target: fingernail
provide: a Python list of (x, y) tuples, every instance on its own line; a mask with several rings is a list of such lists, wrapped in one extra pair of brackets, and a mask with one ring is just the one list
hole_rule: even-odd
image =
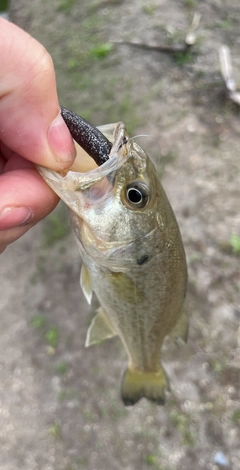
[(0, 230), (7, 230), (16, 227), (20, 226), (25, 225), (32, 219), (33, 215), (34, 215), (32, 210), (28, 207), (5, 207), (0, 213)]
[(48, 138), (49, 144), (53, 151), (57, 162), (71, 165), (74, 160), (76, 156), (76, 150), (70, 133), (61, 115), (59, 114), (52, 124), (48, 131)]

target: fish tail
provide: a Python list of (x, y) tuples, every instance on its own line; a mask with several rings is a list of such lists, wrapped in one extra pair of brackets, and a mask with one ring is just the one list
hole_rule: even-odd
[(128, 367), (124, 374), (122, 384), (121, 394), (123, 402), (127, 406), (133, 405), (137, 402), (144, 397), (153, 402), (159, 405), (164, 405), (165, 401), (165, 391), (169, 389), (169, 384), (167, 376), (161, 365), (157, 372), (146, 372), (135, 369)]

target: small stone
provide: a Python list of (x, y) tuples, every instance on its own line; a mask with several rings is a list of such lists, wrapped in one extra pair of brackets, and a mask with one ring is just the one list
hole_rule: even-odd
[(214, 460), (213, 458), (214, 463), (221, 467), (228, 467), (229, 463), (229, 461), (227, 457), (225, 456), (223, 452), (219, 451), (214, 456)]

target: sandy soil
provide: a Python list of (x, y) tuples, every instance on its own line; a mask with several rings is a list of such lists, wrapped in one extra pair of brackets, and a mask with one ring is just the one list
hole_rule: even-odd
[[(201, 1), (194, 0), (124, 1), (119, 0), (85, 1), (72, 0), (36, 1), (19, 0), (12, 2), (11, 18), (42, 42), (52, 55), (56, 68), (60, 100), (63, 105), (78, 112), (96, 124), (124, 120), (132, 134), (147, 134), (153, 137), (144, 139), (144, 147), (155, 161), (180, 225), (189, 267), (189, 285), (186, 308), (190, 318), (189, 339), (187, 345), (177, 345), (168, 340), (164, 346), (163, 361), (173, 387), (165, 407), (158, 407), (142, 399), (134, 408), (124, 408), (119, 397), (120, 380), (127, 360), (119, 340), (114, 339), (92, 348), (84, 349), (85, 334), (96, 306), (88, 307), (79, 288), (80, 259), (69, 229), (68, 215), (61, 204), (54, 213), (1, 255), (0, 273), (1, 285), (0, 308), (0, 470), (107, 470), (146, 470), (151, 468), (161, 470), (216, 470), (222, 468), (238, 470), (240, 465), (240, 213), (239, 109), (226, 98), (219, 70), (218, 50), (221, 44), (228, 44), (231, 50), (236, 81), (240, 80), (240, 9), (238, 0), (230, 0), (227, 5), (223, 0)], [(175, 56), (123, 46), (109, 46), (109, 42), (121, 40), (181, 44), (195, 11), (202, 14), (193, 55)]]

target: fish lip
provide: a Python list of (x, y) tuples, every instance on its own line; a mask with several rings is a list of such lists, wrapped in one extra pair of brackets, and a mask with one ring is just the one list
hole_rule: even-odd
[[(118, 170), (126, 162), (129, 157), (126, 155), (113, 154), (106, 162), (99, 166), (85, 173), (78, 172), (69, 170), (66, 175), (62, 175), (61, 173), (36, 164), (37, 169), (43, 177), (43, 178), (48, 177), (49, 182), (61, 184), (62, 189), (67, 189), (72, 190), (73, 193), (78, 190), (82, 190), (84, 183), (86, 188), (87, 188), (107, 177), (112, 173)], [(54, 191), (61, 197), (57, 189), (53, 188)]]

